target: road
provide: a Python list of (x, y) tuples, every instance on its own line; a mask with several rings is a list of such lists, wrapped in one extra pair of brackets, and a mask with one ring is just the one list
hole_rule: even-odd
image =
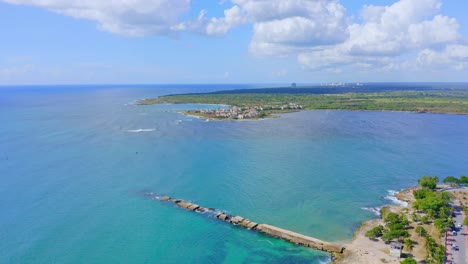
[[(464, 214), (460, 206), (454, 204), (455, 211), (455, 215), (454, 219), (456, 222), (455, 224), (456, 226), (454, 230), (457, 234), (452, 234), (452, 232), (448, 232), (446, 236), (447, 258), (446, 264), (467, 264), (468, 257), (467, 256), (468, 250), (467, 245), (468, 247), (468, 227), (462, 225), (461, 228), (456, 225), (463, 224)], [(455, 244), (458, 247), (454, 247)]]

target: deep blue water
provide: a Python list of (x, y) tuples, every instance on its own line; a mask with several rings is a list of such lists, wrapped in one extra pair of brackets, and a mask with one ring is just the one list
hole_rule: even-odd
[(202, 205), (226, 210), (262, 223), (268, 223), (330, 241), (349, 241), (360, 222), (375, 216), (362, 208), (382, 205), (390, 201), (380, 199), (389, 191), (414, 185), (421, 175), (456, 176), (468, 173), (468, 116), (390, 112), (308, 111), (283, 115), (279, 118), (257, 121), (210, 122), (179, 114), (174, 111), (200, 106), (188, 105), (168, 105), (136, 106), (132, 104), (135, 100), (164, 94), (213, 91), (223, 89), (250, 88), (242, 85), (205, 85), (193, 86), (174, 85), (170, 86), (104, 86), (2, 87), (0, 93), (0, 263), (318, 263), (327, 261), (328, 255), (225, 224), (214, 219), (181, 210), (170, 204), (143, 199), (140, 194), (143, 189), (193, 201)]

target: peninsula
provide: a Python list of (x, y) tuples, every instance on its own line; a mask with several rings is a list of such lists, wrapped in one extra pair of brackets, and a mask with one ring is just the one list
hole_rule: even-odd
[(183, 94), (169, 95), (137, 101), (138, 105), (147, 105), (164, 103), (181, 104), (216, 104), (229, 105), (229, 109), (200, 109), (187, 111), (183, 113), (211, 119), (255, 119), (269, 117), (275, 114), (304, 110), (327, 109), (360, 111), (364, 110), (383, 111), (404, 111), (424, 113), (435, 113), (468, 114), (468, 86), (410, 86), (401, 87), (397, 85), (392, 86), (374, 85), (365, 85), (357, 87), (352, 86), (336, 88), (322, 87), (280, 88), (249, 89), (221, 91), (209, 93)]

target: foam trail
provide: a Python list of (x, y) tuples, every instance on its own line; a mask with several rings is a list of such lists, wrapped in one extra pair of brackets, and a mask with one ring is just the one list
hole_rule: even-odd
[(272, 245), (274, 245), (271, 241), (267, 240), (259, 240), (257, 241), (267, 242), (271, 244)]
[(149, 129), (139, 129), (127, 130), (127, 132), (134, 133), (147, 132), (151, 132), (156, 130), (153, 128)]

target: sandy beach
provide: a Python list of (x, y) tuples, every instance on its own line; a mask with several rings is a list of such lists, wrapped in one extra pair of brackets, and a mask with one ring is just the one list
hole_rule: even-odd
[[(345, 245), (346, 250), (342, 257), (342, 258), (336, 260), (333, 264), (349, 264), (364, 263), (368, 264), (375, 263), (393, 263), (397, 264), (400, 263), (400, 259), (394, 258), (389, 255), (389, 246), (381, 241), (375, 241), (365, 237), (365, 233), (369, 230), (378, 225), (383, 225), (383, 220), (379, 219), (375, 219), (368, 221), (364, 222), (356, 231), (353, 238), (352, 243)], [(397, 206), (390, 206), (395, 208), (399, 206)]]

